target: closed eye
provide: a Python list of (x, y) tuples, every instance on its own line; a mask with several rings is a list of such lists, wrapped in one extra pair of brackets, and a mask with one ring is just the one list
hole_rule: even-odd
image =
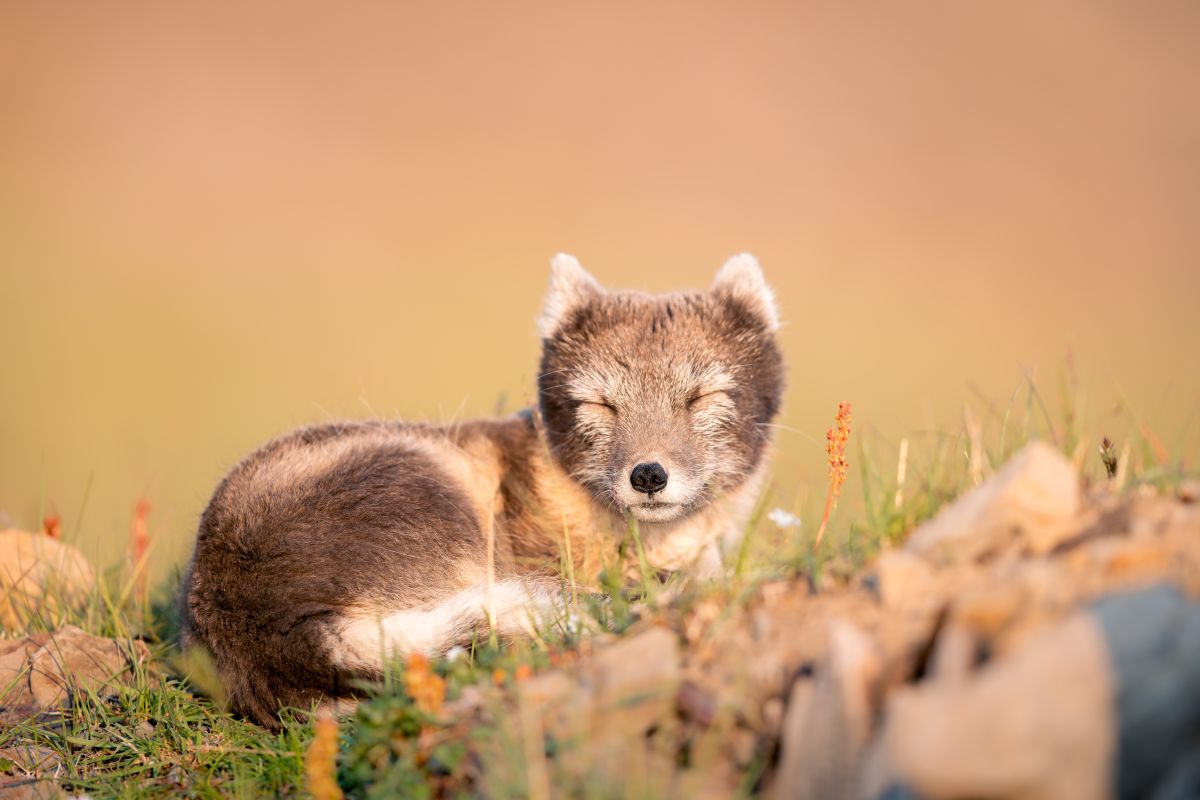
[(706, 401), (728, 396), (724, 390), (714, 390), (712, 391), (697, 393), (690, 398), (688, 402), (688, 407), (692, 408)]
[(615, 406), (606, 401), (579, 401), (580, 406), (585, 406), (602, 409), (614, 415), (618, 414)]

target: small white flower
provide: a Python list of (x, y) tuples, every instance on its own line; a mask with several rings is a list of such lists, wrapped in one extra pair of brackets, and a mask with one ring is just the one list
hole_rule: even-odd
[(465, 648), (459, 645), (455, 645), (447, 650), (445, 655), (445, 659), (450, 662), (453, 662), (465, 656), (467, 652)]
[(799, 516), (781, 508), (775, 508), (768, 514), (768, 518), (777, 526), (781, 529), (794, 528), (799, 528), (801, 525), (801, 520)]

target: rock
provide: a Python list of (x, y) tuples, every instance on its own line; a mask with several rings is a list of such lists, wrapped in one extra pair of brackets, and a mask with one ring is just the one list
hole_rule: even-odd
[(620, 641), (600, 651), (585, 675), (585, 684), (591, 684), (596, 717), (595, 733), (601, 737), (621, 737), (646, 732), (674, 710), (675, 700), (680, 684), (680, 657), (676, 636), (666, 628), (654, 627), (635, 636)]
[(44, 776), (53, 773), (60, 765), (57, 754), (50, 749), (30, 744), (11, 744), (0, 749), (0, 798), (27, 798), (31, 800), (64, 797), (56, 782)]
[(32, 774), (50, 769), (57, 763), (57, 756), (52, 750), (39, 746), (27, 744), (15, 744), (0, 748), (0, 772), (19, 774)]
[(1046, 631), (1011, 656), (987, 666), (971, 676), (954, 675), (948, 680), (935, 679), (895, 691), (886, 706), (881, 741), (882, 769), (870, 797), (888, 786), (902, 786), (929, 800), (968, 797), (1023, 798), (1038, 800), (1066, 797), (1103, 797), (1111, 795), (1111, 767), (1116, 745), (1116, 726), (1112, 706), (1115, 684), (1103, 634), (1091, 614), (1077, 614), (1063, 624)]
[(1072, 533), (1081, 507), (1081, 490), (1077, 474), (1065, 457), (1044, 442), (1033, 442), (1017, 454), (998, 472), (981, 486), (962, 497), (915, 531), (906, 544), (906, 549), (921, 556), (949, 562), (979, 558), (1003, 550), (1017, 540), (1035, 554), (1047, 553)]
[(535, 675), (517, 686), (521, 705), (540, 710), (542, 729), (556, 741), (568, 743), (582, 741), (586, 735), (586, 728), (590, 720), (590, 697), (582, 691), (575, 681), (560, 669)]
[(1015, 581), (999, 582), (969, 590), (962, 595), (954, 606), (953, 613), (955, 621), (979, 635), (988, 637), (997, 635), (1016, 618), (1021, 611), (1025, 601), (1024, 585)]
[(95, 586), (95, 573), (91, 565), (77, 548), (39, 533), (10, 529), (0, 532), (0, 626), (10, 630), (21, 630), (34, 616), (52, 624), (58, 613), (85, 601)]
[(704, 728), (712, 725), (716, 718), (718, 709), (717, 699), (712, 692), (691, 681), (686, 681), (681, 685), (677, 698), (677, 704), (680, 714)]
[(1101, 569), (1106, 577), (1125, 580), (1152, 579), (1162, 575), (1170, 563), (1169, 553), (1161, 542), (1131, 540), (1113, 540), (1096, 543), (1092, 549), (1093, 559), (1099, 561)]
[[(1121, 797), (1171, 796), (1162, 786), (1170, 773), (1183, 770), (1183, 774), (1200, 766), (1196, 761), (1196, 742), (1200, 740), (1200, 640), (1200, 603), (1189, 602), (1178, 590), (1163, 583), (1141, 591), (1112, 595), (1096, 603), (1092, 612), (1104, 636), (1117, 682), (1114, 691), (1118, 721), (1117, 795)], [(1191, 780), (1195, 781), (1200, 772), (1193, 772)]]
[(0, 698), (0, 720), (11, 723), (33, 715), (56, 711), (69, 702), (74, 691), (86, 691), (108, 696), (113, 694), (119, 682), (131, 679), (135, 670), (148, 661), (149, 653), (144, 643), (137, 641), (122, 641), (92, 636), (73, 626), (67, 626), (51, 634), (39, 634), (14, 643), (5, 643), (4, 654), (0, 656), (0, 685), (9, 688)]
[(1177, 491), (1177, 495), (1180, 501), (1189, 504), (1200, 502), (1200, 480), (1191, 480), (1180, 485)]
[[(647, 734), (674, 718), (681, 682), (680, 657), (676, 636), (666, 628), (656, 626), (604, 647), (573, 676), (561, 669), (534, 676), (518, 684), (518, 709), (537, 709), (533, 722), (556, 742), (558, 766), (577, 776), (600, 774), (605, 780), (619, 784), (625, 778), (620, 771), (631, 762), (643, 764), (658, 755), (647, 748)], [(508, 724), (522, 726), (522, 730), (510, 730), (512, 741), (522, 741), (530, 720), (517, 715)]]
[(863, 754), (871, 736), (882, 664), (875, 643), (855, 627), (845, 622), (835, 622), (830, 625), (829, 660), (818, 668), (813, 678), (803, 677), (793, 684), (783, 725), (780, 764), (769, 792), (772, 798), (806, 798), (851, 797), (855, 795)]
[(6, 778), (0, 777), (0, 798), (7, 800), (57, 800), (68, 797), (54, 780), (20, 777)]
[(930, 668), (933, 678), (943, 685), (948, 685), (965, 681), (974, 667), (979, 649), (979, 642), (973, 631), (958, 624), (949, 624), (940, 633), (936, 641)]
[(780, 743), (780, 762), (768, 796), (777, 800), (792, 797), (803, 797), (799, 785), (808, 777), (805, 771), (814, 755), (808, 751), (815, 749), (814, 744), (809, 740), (812, 723), (819, 717), (819, 712), (814, 708), (816, 699), (815, 680), (803, 676), (793, 683), (787, 698), (786, 712), (783, 720)]
[(911, 552), (900, 550), (895, 550), (882, 554), (875, 564), (874, 573), (880, 600), (886, 607), (895, 608), (922, 602), (939, 594), (934, 578), (935, 574), (928, 562)]
[(148, 650), (143, 642), (122, 643), (116, 640), (92, 636), (74, 626), (65, 626), (30, 657), (30, 690), (36, 704), (43, 708), (51, 708), (60, 705), (72, 691), (89, 691), (104, 694), (121, 678), (130, 676), (132, 667), (146, 662), (149, 658)]

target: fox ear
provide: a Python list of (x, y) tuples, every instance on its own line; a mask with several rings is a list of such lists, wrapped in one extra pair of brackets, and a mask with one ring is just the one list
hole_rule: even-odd
[(539, 332), (542, 338), (550, 338), (575, 310), (590, 300), (603, 294), (603, 288), (580, 264), (574, 256), (559, 252), (551, 260), (551, 274), (549, 288), (538, 323)]
[(743, 253), (731, 257), (718, 272), (711, 287), (711, 292), (718, 297), (737, 301), (745, 305), (760, 317), (770, 331), (776, 331), (780, 324), (778, 311), (772, 290), (767, 284), (757, 260), (751, 254)]

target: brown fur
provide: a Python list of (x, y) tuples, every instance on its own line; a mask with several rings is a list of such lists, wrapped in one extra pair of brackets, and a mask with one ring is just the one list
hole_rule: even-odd
[[(630, 515), (640, 520), (648, 555), (656, 567), (677, 568), (703, 562), (711, 572), (720, 546), (736, 533), (758, 490), (782, 387), (782, 362), (774, 341), (774, 305), (753, 261), (725, 267), (712, 290), (665, 296), (604, 292), (575, 262), (557, 263), (542, 327), (544, 339), (538, 410), (507, 418), (439, 427), (388, 421), (317, 425), (290, 433), (253, 453), (222, 481), (203, 515), (182, 595), (185, 644), (205, 646), (212, 654), (236, 709), (271, 727), (285, 705), (302, 709), (355, 694), (355, 680), (377, 676), (388, 651), (412, 649), (443, 650), (486, 621), (476, 592), (489, 585), (487, 540), (494, 536), (494, 580), (552, 597), (568, 536), (575, 574), (589, 580), (619, 543)], [(663, 463), (670, 475), (661, 503), (629, 490), (629, 469), (644, 458)], [(512, 608), (497, 624), (503, 631), (519, 631)]]

